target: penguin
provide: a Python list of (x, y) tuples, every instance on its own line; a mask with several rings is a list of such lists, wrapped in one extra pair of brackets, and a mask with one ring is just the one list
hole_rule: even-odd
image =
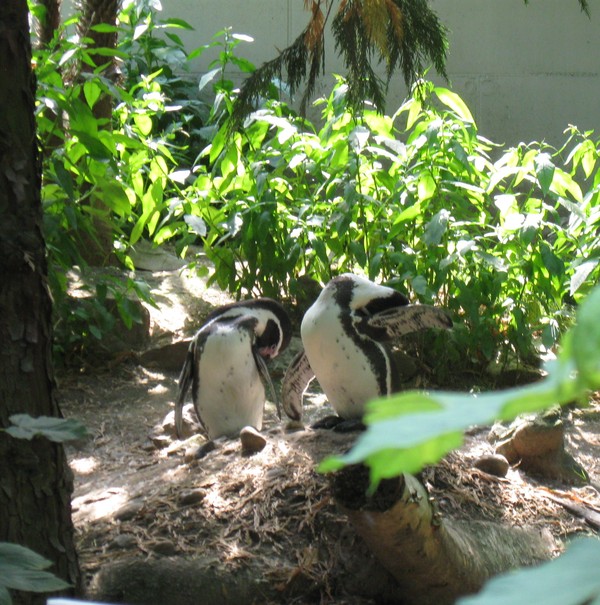
[(361, 420), (367, 401), (394, 393), (401, 389), (401, 375), (389, 345), (404, 334), (431, 327), (447, 329), (452, 327), (452, 321), (444, 310), (429, 305), (411, 304), (403, 294), (389, 287), (378, 285), (361, 276), (347, 273), (333, 278), (321, 292), (317, 299), (304, 315), (301, 325), (301, 337), (304, 349), (297, 354), (286, 371), (282, 386), (282, 401), (284, 410), (291, 419), (300, 421), (302, 417), (302, 400), (304, 392), (312, 380), (316, 377), (329, 402), (339, 417), (344, 420)]
[(268, 372), (266, 362), (275, 357), (287, 347), (291, 339), (292, 329), (288, 314), (277, 301), (267, 298), (259, 298), (225, 305), (213, 311), (191, 341), (178, 383), (178, 393), (175, 408), (175, 425), (178, 438), (182, 436), (182, 409), (187, 392), (191, 385), (193, 404), (200, 421), (210, 440), (223, 436), (236, 436), (246, 425), (261, 430), (265, 397), (265, 383), (269, 386), (281, 418), (279, 401)]

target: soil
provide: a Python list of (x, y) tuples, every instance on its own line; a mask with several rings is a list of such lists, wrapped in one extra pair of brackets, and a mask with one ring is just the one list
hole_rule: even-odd
[[(256, 455), (243, 455), (239, 440), (225, 440), (199, 461), (192, 456), (202, 438), (199, 434), (180, 442), (172, 437), (172, 415), (178, 372), (176, 363), (186, 346), (172, 347), (191, 335), (211, 308), (228, 300), (226, 295), (191, 274), (171, 269), (146, 273), (159, 307), (149, 307), (150, 340), (144, 352), (129, 350), (114, 351), (94, 368), (90, 361), (59, 376), (58, 398), (65, 416), (78, 418), (89, 428), (90, 440), (67, 448), (75, 485), (73, 511), (79, 555), (91, 598), (113, 603), (185, 605), (193, 603), (352, 603), (401, 602), (390, 577), (377, 564), (333, 502), (328, 478), (315, 471), (320, 459), (348, 449), (357, 435), (288, 427), (277, 418), (274, 405), (267, 402), (263, 432), (268, 444)], [(581, 516), (583, 510), (600, 515), (600, 399), (592, 399), (589, 407), (564, 409), (562, 418), (567, 427), (567, 449), (589, 473), (590, 482), (579, 486), (543, 482), (527, 475), (514, 465), (503, 479), (476, 469), (473, 462), (493, 449), (487, 439), (489, 427), (474, 428), (466, 438), (465, 447), (422, 473), (431, 495), (437, 499), (442, 514), (455, 518), (496, 520), (510, 525), (539, 526), (548, 529), (560, 543), (575, 533), (599, 531)], [(308, 397), (307, 414), (311, 420), (332, 412), (317, 389)], [(301, 343), (295, 337), (289, 351), (270, 368), (277, 388), (286, 366)]]

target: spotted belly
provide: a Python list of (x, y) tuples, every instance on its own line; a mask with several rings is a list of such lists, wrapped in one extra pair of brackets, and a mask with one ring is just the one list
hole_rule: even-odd
[(210, 337), (205, 344), (198, 369), (198, 389), (194, 401), (197, 412), (210, 437), (215, 438), (223, 435), (236, 436), (243, 427), (250, 425), (260, 430), (262, 426), (263, 412), (265, 400), (265, 391), (252, 354), (250, 337), (246, 334), (233, 330), (222, 330)]

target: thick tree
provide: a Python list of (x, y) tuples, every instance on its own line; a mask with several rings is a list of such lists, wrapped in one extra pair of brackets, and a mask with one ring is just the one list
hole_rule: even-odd
[[(47, 264), (42, 230), (41, 177), (34, 116), (35, 80), (31, 68), (31, 52), (27, 0), (1, 0), (0, 5), (0, 215), (0, 340), (2, 344), (0, 368), (0, 427), (8, 427), (10, 415), (21, 413), (59, 417), (61, 413), (54, 396), (55, 387), (51, 355), (51, 301), (47, 286)], [(40, 438), (31, 440), (15, 439), (0, 431), (0, 540), (24, 545), (53, 562), (52, 572), (73, 585), (73, 592), (79, 589), (79, 569), (73, 541), (71, 509), (72, 478), (62, 445)], [(45, 603), (45, 596), (22, 593), (16, 603), (29, 604)]]

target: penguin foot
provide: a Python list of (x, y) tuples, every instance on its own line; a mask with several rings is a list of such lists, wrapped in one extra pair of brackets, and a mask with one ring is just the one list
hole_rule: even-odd
[(310, 428), (315, 429), (333, 430), (338, 425), (345, 420), (339, 416), (335, 415), (328, 415), (319, 420), (310, 426)]
[(343, 432), (364, 431), (366, 428), (361, 419), (345, 419), (336, 415), (331, 415), (323, 418), (311, 425), (311, 429), (319, 429), (332, 430), (336, 432)]
[(198, 447), (198, 449), (194, 452), (193, 457), (196, 459), (200, 459), (206, 456), (210, 452), (216, 449), (217, 446), (214, 441), (210, 440)]
[(333, 427), (333, 431), (341, 433), (344, 433), (361, 431), (361, 432), (366, 430), (366, 426), (361, 419), (345, 419)]

